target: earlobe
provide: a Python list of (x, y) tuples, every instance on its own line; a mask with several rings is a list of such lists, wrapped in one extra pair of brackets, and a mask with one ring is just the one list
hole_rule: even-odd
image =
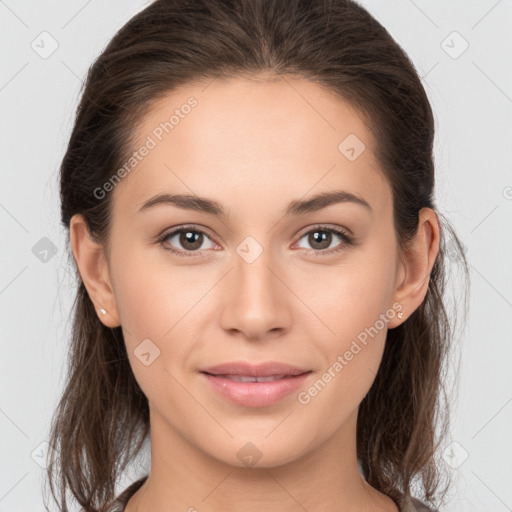
[(418, 228), (414, 237), (409, 243), (407, 248), (400, 256), (401, 262), (393, 300), (401, 304), (403, 314), (401, 319), (397, 318), (389, 322), (388, 327), (392, 328), (401, 324), (422, 304), (428, 291), (431, 272), (439, 251), (440, 233), (439, 221), (434, 210), (430, 208), (422, 208), (419, 213)]
[(93, 240), (89, 232), (87, 224), (82, 215), (76, 214), (70, 220), (70, 242), (74, 258), (80, 274), (90, 298), (93, 303), (101, 322), (108, 327), (116, 327), (120, 325), (119, 317), (116, 304), (103, 245)]

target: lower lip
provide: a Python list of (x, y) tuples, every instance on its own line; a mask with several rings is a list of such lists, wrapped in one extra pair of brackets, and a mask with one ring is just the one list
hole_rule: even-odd
[(240, 382), (223, 377), (219, 377), (205, 373), (202, 373), (217, 392), (223, 397), (236, 404), (248, 407), (264, 407), (275, 403), (300, 388), (311, 372), (284, 378), (273, 381), (261, 382)]

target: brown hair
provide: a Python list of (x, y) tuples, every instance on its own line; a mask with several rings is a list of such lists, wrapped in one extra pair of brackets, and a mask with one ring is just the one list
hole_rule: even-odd
[[(132, 18), (118, 32), (89, 69), (68, 146), (61, 165), (61, 219), (68, 230), (73, 214), (83, 214), (93, 237), (100, 243), (108, 243), (111, 195), (98, 199), (94, 192), (120, 168), (133, 150), (135, 129), (154, 102), (178, 87), (209, 80), (241, 76), (260, 77), (298, 76), (325, 86), (358, 110), (375, 140), (377, 159), (392, 188), (395, 228), (401, 251), (416, 232), (420, 208), (434, 208), (433, 114), (425, 91), (411, 61), (383, 26), (356, 2), (349, 0), (157, 0)], [(434, 458), (449, 426), (447, 401), (442, 401), (448, 356), (455, 334), (446, 309), (446, 251), (461, 262), (467, 282), (467, 264), (461, 245), (449, 224), (440, 213), (441, 247), (430, 276), (429, 289), (424, 301), (401, 326), (388, 331), (382, 363), (372, 387), (360, 405), (357, 427), (357, 452), (363, 474), (370, 485), (402, 504), (416, 478), (420, 497), (437, 508), (449, 485), (442, 489), (442, 467)], [(87, 512), (100, 510), (114, 496), (116, 481), (139, 451), (149, 432), (149, 405), (130, 368), (120, 326), (111, 330), (100, 322), (77, 270), (77, 288), (66, 386), (51, 425), (48, 477), (53, 498), (66, 510), (68, 492)]]

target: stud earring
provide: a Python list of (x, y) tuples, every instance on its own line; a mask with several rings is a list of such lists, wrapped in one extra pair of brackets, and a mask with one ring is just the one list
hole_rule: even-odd
[(101, 308), (100, 311), (101, 314), (104, 315), (108, 312), (103, 308)]
[(400, 320), (403, 316), (403, 312), (399, 311), (397, 315)]

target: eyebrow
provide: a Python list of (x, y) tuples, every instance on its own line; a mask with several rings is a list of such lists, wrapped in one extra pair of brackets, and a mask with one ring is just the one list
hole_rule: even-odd
[[(307, 199), (293, 200), (288, 206), (285, 211), (285, 216), (296, 215), (300, 215), (320, 210), (334, 204), (343, 203), (353, 203), (364, 207), (371, 212), (373, 211), (369, 203), (362, 198), (352, 193), (345, 191), (339, 190), (320, 193)], [(220, 217), (228, 218), (228, 214), (221, 204), (214, 200), (194, 195), (184, 194), (158, 194), (146, 201), (139, 210), (139, 212), (161, 204), (171, 204), (183, 209), (197, 211), (214, 215)]]

